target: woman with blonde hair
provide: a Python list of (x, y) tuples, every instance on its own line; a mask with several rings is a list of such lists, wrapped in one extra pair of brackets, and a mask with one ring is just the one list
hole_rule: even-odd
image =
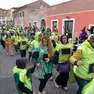
[(38, 77), (40, 81), (39, 89), (38, 94), (46, 94), (45, 90), (44, 92), (44, 87), (45, 87), (48, 80), (52, 75), (53, 67), (53, 65), (50, 59), (50, 58), (53, 54), (53, 50), (51, 42), (52, 41), (48, 38), (50, 37), (44, 36), (41, 41), (40, 45), (37, 51), (39, 54), (39, 56), (37, 55), (38, 56), (36, 60), (37, 60), (37, 64), (36, 65), (38, 69), (40, 69), (39, 73), (41, 74), (41, 77)]

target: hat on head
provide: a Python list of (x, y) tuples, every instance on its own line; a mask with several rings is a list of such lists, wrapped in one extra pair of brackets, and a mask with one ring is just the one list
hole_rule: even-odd
[(16, 62), (16, 66), (19, 68), (24, 69), (25, 68), (27, 63), (27, 59), (25, 58), (19, 58), (21, 59), (17, 59)]
[(85, 31), (86, 27), (85, 25), (85, 27), (80, 31)]

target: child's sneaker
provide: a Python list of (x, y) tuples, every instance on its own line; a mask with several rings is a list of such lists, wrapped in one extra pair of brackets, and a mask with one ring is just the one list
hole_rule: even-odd
[(44, 89), (42, 92), (38, 91), (38, 94), (46, 94), (46, 91)]
[(44, 90), (43, 89), (42, 94), (46, 94), (46, 91)]
[(65, 89), (63, 90), (68, 91), (68, 87), (67, 86), (62, 88)]
[(42, 94), (42, 92), (38, 91), (38, 94)]
[(52, 81), (53, 80), (53, 76), (51, 76), (49, 80)]
[(54, 84), (56, 88), (59, 88), (60, 87), (55, 81), (54, 79)]
[(11, 56), (14, 56), (12, 53)]
[(35, 90), (33, 93), (34, 94), (36, 94)]

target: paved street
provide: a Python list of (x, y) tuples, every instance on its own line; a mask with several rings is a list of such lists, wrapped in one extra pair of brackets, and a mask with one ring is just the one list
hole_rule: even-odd
[[(0, 45), (0, 94), (17, 94), (16, 88), (15, 87), (13, 79), (12, 70), (15, 64), (15, 60), (19, 57), (21, 56), (17, 55), (16, 55), (12, 57), (13, 56), (7, 56), (5, 53), (5, 49), (4, 51)], [(47, 94), (75, 94), (75, 92), (77, 89), (77, 85), (75, 84), (70, 84), (72, 85), (68, 84), (68, 86), (69, 90), (66, 92), (62, 89), (61, 88), (59, 89), (55, 88), (53, 81), (49, 81), (45, 89), (47, 92)], [(33, 85), (36, 92), (38, 89), (39, 81), (33, 77)], [(55, 76), (56, 78), (57, 73), (55, 70), (53, 75), (55, 79)]]

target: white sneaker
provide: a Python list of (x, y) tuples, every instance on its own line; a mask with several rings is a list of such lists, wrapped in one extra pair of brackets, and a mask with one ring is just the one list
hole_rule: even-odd
[(43, 89), (42, 94), (46, 94), (46, 91), (44, 90)]
[(59, 88), (60, 87), (55, 81), (54, 79), (54, 84), (56, 88)]
[(65, 89), (63, 90), (68, 91), (68, 87), (67, 86), (62, 88)]
[(38, 91), (38, 94), (42, 94), (43, 93)]
[(35, 90), (33, 93), (34, 94), (36, 94)]
[(12, 53), (11, 56), (14, 56)]
[(53, 80), (53, 76), (51, 76), (49, 80), (52, 81)]

